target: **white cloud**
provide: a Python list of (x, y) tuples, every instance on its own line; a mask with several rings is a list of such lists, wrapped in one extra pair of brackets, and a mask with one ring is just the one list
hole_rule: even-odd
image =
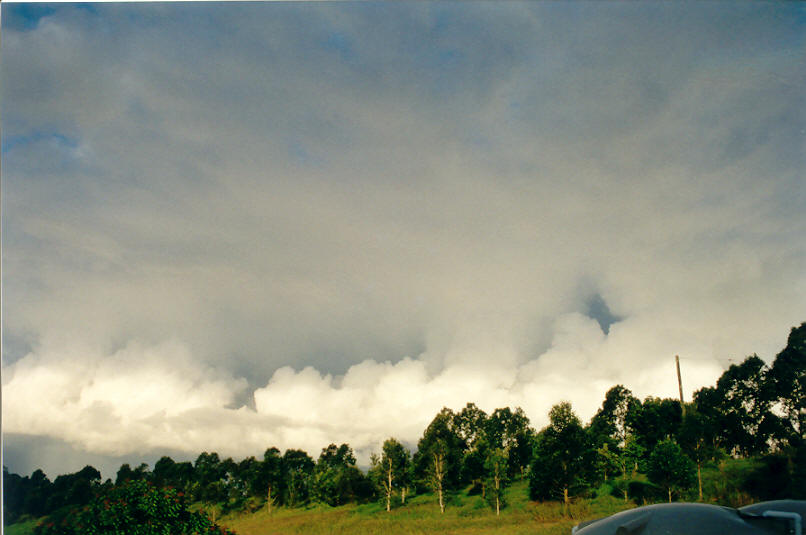
[[(469, 401), (488, 411), (505, 406), (524, 408), (537, 428), (545, 424), (549, 407), (561, 400), (571, 400), (582, 417), (588, 419), (600, 404), (605, 390), (620, 382), (641, 395), (676, 395), (671, 354), (664, 363), (632, 368), (624, 363), (641, 361), (640, 347), (612, 346), (595, 321), (573, 313), (558, 320), (551, 348), (539, 358), (517, 365), (508, 353), (491, 350), (482, 358), (456, 359), (436, 373), (429, 373), (425, 358), (406, 358), (395, 363), (367, 360), (350, 367), (341, 378), (322, 373), (310, 367), (297, 371), (289, 367), (279, 368), (265, 387), (254, 390), (255, 409), (232, 406), (247, 382), (194, 361), (184, 345), (174, 340), (153, 347), (133, 343), (108, 356), (86, 348), (67, 351), (47, 349), (25, 356), (4, 371), (4, 426), (7, 433), (35, 434), (60, 439), (93, 453), (121, 456), (162, 449), (193, 454), (207, 449), (234, 456), (257, 455), (269, 446), (305, 449), (314, 455), (330, 442), (350, 442), (363, 462), (390, 435), (414, 445), (431, 419), (444, 405), (459, 411)], [(686, 389), (713, 383), (721, 369), (715, 362), (705, 362), (685, 367)]]

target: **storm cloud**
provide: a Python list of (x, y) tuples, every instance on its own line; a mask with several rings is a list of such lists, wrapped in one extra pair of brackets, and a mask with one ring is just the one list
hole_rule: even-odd
[(312, 455), (330, 442), (349, 442), (365, 458), (389, 435), (413, 443), (439, 408), (521, 406), (538, 427), (553, 404), (567, 398), (585, 419), (592, 415), (608, 388), (620, 382), (639, 395), (675, 396), (674, 354), (683, 357), (685, 396), (715, 380), (730, 360), (756, 353), (768, 360), (784, 346), (788, 329), (806, 319), (806, 195), (804, 185), (804, 7), (796, 4), (353, 3), (2, 5), (3, 431), (64, 441), (81, 451), (136, 460), (156, 451), (258, 455), (268, 446), (306, 448)]

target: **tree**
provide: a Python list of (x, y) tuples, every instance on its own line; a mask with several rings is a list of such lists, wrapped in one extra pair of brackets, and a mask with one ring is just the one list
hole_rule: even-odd
[(30, 480), (26, 477), (24, 478), (17, 474), (10, 473), (5, 465), (3, 467), (3, 514), (4, 522), (11, 524), (15, 522), (25, 511), (25, 500)]
[(620, 467), (619, 451), (610, 449), (609, 442), (604, 442), (601, 447), (596, 449), (596, 466), (598, 473), (602, 474), (604, 481), (608, 481), (608, 474), (616, 472)]
[(50, 488), (47, 509), (50, 511), (69, 505), (84, 505), (88, 503), (92, 497), (94, 489), (97, 488), (101, 481), (101, 475), (99, 471), (93, 467), (88, 465), (76, 473), (57, 476)]
[(428, 472), (429, 481), (433, 490), (438, 493), (438, 500), (440, 512), (444, 514), (445, 508), (444, 497), (443, 493), (445, 484), (446, 467), (448, 452), (448, 448), (445, 441), (438, 439), (431, 447), (428, 453), (432, 460)]
[(216, 452), (209, 453), (204, 451), (197, 458), (194, 464), (194, 498), (212, 507), (217, 503), (226, 499), (225, 489), (222, 480), (225, 474), (225, 467), (222, 463), (219, 456)]
[(486, 440), (480, 439), (475, 442), (471, 450), (466, 452), (462, 460), (462, 464), (460, 478), (463, 482), (472, 484), (474, 489), (480, 489), (483, 498), (486, 498), (486, 485), (487, 481), (485, 464), (489, 451), (489, 446)]
[(696, 465), (697, 470), (698, 490), (699, 501), (703, 501), (702, 470), (702, 464), (707, 460), (715, 455), (714, 438), (716, 432), (711, 421), (697, 411), (696, 405), (692, 404), (687, 409), (679, 435), (680, 444), (683, 450)]
[(370, 474), (375, 483), (381, 488), (386, 500), (386, 508), (387, 512), (391, 511), (391, 500), (393, 492), (397, 489), (403, 492), (409, 461), (409, 454), (401, 443), (393, 438), (389, 438), (383, 444), (381, 457), (373, 456)]
[(459, 475), (459, 481), (476, 485), (483, 485), (484, 477), (484, 458), (486, 454), (483, 450), (486, 443), (489, 419), (487, 414), (472, 403), (468, 403), (463, 409), (454, 415), (453, 422), (453, 427), (461, 445), (461, 455)]
[(561, 496), (567, 509), (569, 502), (569, 493), (576, 487), (584, 483), (584, 475), (589, 467), (585, 466), (585, 453), (589, 448), (586, 434), (578, 418), (574, 413), (570, 403), (563, 402), (552, 407), (549, 415), (550, 423), (537, 437), (530, 476), (529, 489), (531, 499), (552, 499)]
[(284, 486), (283, 504), (293, 507), (306, 503), (309, 498), (311, 480), (315, 464), (312, 458), (305, 452), (301, 450), (289, 449), (284, 453), (282, 461)]
[(460, 464), (462, 456), (462, 446), (463, 442), (455, 427), (454, 413), (449, 408), (443, 408), (435, 417), (424, 432), (423, 436), (418, 443), (418, 448), (413, 460), (417, 477), (438, 494), (440, 505), (440, 510), (444, 512), (444, 492), (455, 488), (459, 484)]
[(315, 468), (313, 479), (313, 491), (317, 500), (332, 506), (340, 505), (356, 498), (361, 492), (363, 475), (356, 466), (356, 462), (352, 450), (346, 443), (338, 447), (334, 444), (330, 444), (327, 448), (323, 449)]
[(280, 451), (276, 447), (271, 447), (264, 452), (263, 461), (260, 466), (253, 490), (254, 495), (265, 495), (268, 511), (270, 514), (283, 482), (283, 459), (280, 455)]
[(67, 512), (63, 511), (47, 518), (34, 529), (34, 535), (116, 535), (122, 533), (142, 535), (161, 535), (167, 533), (190, 535), (220, 535), (233, 533), (218, 526), (200, 512), (190, 512), (185, 495), (174, 489), (159, 488), (141, 479), (135, 479), (112, 487), (103, 491), (84, 507)]
[(727, 449), (733, 454), (746, 456), (761, 453), (767, 449), (768, 441), (777, 430), (778, 420), (770, 409), (774, 397), (773, 382), (767, 380), (767, 367), (757, 355), (748, 356), (740, 365), (731, 365), (717, 381), (716, 392), (720, 434)]
[(500, 510), (503, 505), (503, 493), (508, 481), (508, 458), (504, 449), (500, 448), (488, 449), (488, 454), (485, 463), (486, 474), (488, 481), (486, 486), (490, 489), (487, 495), (488, 501), (493, 505), (498, 517), (500, 514)]
[(453, 426), (461, 443), (463, 453), (467, 453), (473, 449), (477, 441), (483, 437), (485, 432), (488, 419), (487, 414), (472, 403), (467, 403), (467, 405), (453, 417)]
[(169, 456), (162, 456), (155, 464), (152, 473), (152, 480), (154, 484), (160, 487), (165, 486), (176, 486), (176, 480), (174, 471), (176, 463)]
[(651, 481), (667, 490), (669, 502), (672, 502), (672, 492), (688, 488), (694, 483), (694, 464), (683, 452), (679, 445), (669, 439), (659, 442), (653, 450), (649, 457), (647, 475)]
[(639, 410), (641, 405), (639, 400), (633, 396), (630, 390), (621, 385), (616, 385), (606, 392), (602, 406), (592, 419), (589, 430), (596, 446), (600, 447), (607, 442), (612, 450), (614, 446), (619, 448), (623, 447), (630, 432), (628, 423), (630, 415)]
[(679, 400), (667, 398), (662, 399), (649, 396), (640, 405), (634, 406), (626, 415), (626, 424), (633, 432), (637, 440), (647, 451), (651, 451), (658, 442), (667, 439), (675, 438), (682, 422), (682, 409)]
[(135, 472), (131, 468), (131, 466), (127, 463), (123, 463), (117, 472), (116, 475), (115, 485), (120, 485), (127, 481), (135, 480)]
[(23, 509), (25, 512), (34, 516), (41, 516), (49, 511), (48, 504), (53, 487), (53, 485), (41, 469), (37, 469), (32, 474), (28, 483), (26, 496), (24, 502)]
[(799, 326), (791, 329), (786, 346), (776, 357), (768, 373), (768, 377), (774, 399), (779, 403), (783, 413), (783, 423), (785, 438), (792, 444), (799, 443), (806, 440), (806, 321)]
[(486, 431), (487, 442), (490, 448), (498, 448), (503, 449), (508, 460), (507, 470), (508, 476), (523, 475), (530, 462), (534, 437), (534, 430), (530, 427), (530, 423), (528, 418), (520, 407), (516, 407), (514, 412), (508, 407), (496, 409), (487, 420)]

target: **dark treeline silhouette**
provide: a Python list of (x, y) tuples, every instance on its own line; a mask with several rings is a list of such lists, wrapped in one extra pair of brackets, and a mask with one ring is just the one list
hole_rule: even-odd
[(200, 502), (224, 511), (300, 506), (313, 502), (332, 505), (379, 500), (389, 509), (404, 506), (408, 496), (433, 492), (443, 512), (450, 494), (461, 491), (482, 496), (496, 513), (506, 506), (504, 489), (514, 480), (527, 479), (530, 499), (564, 501), (605, 491), (638, 503), (684, 497), (710, 501), (719, 497), (703, 495), (702, 470), (721, 458), (752, 459), (754, 464), (733, 489), (752, 499), (806, 498), (806, 322), (791, 330), (786, 346), (768, 367), (756, 354), (727, 369), (714, 386), (700, 389), (684, 407), (679, 400), (650, 397), (640, 400), (621, 384), (609, 389), (599, 411), (584, 426), (567, 401), (557, 404), (549, 412), (549, 424), (537, 433), (521, 409), (500, 408), (488, 414), (470, 402), (458, 412), (444, 407), (424, 431), (412, 455), (396, 438), (387, 439), (366, 473), (359, 469), (349, 444), (330, 444), (314, 459), (303, 450), (268, 448), (261, 458), (221, 459), (217, 453), (202, 452), (194, 462), (176, 462), (166, 455), (152, 467), (121, 465), (114, 480), (101, 481), (101, 474), (91, 466), (50, 481), (40, 469), (25, 477), (4, 470), (3, 497), (7, 524), (27, 516), (39, 517), (86, 506), (96, 495), (138, 480), (157, 488), (168, 488), (191, 501)]

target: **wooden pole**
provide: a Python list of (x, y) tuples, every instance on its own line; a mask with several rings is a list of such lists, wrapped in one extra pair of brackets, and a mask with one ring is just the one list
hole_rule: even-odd
[(679, 394), (681, 406), (684, 416), (685, 414), (685, 407), (684, 402), (681, 376), (679, 360), (679, 356), (675, 355), (676, 370), (679, 389)]

